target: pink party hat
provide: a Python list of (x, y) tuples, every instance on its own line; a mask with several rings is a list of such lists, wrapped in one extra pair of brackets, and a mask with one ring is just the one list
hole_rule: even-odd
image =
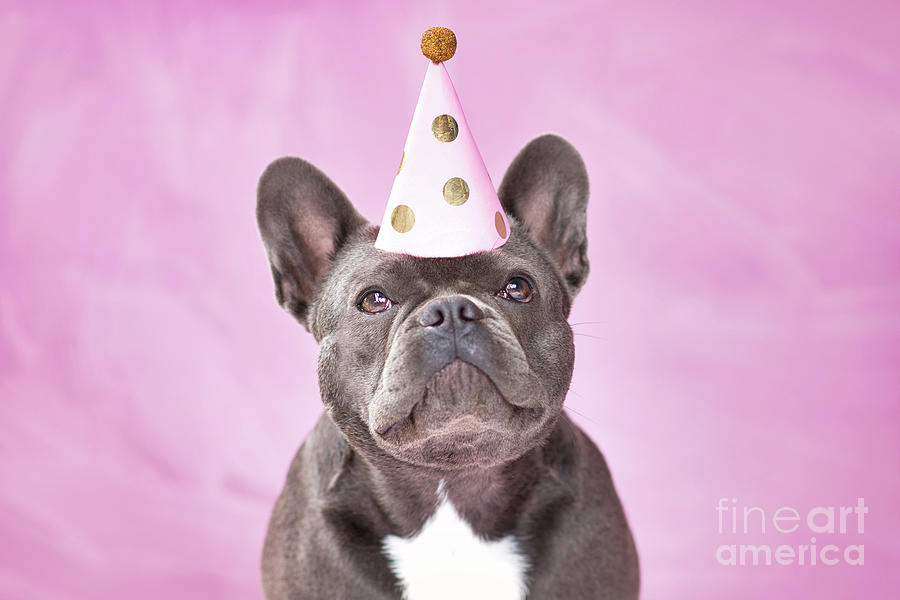
[(375, 246), (381, 250), (423, 257), (455, 257), (498, 248), (506, 242), (510, 231), (508, 221), (464, 115), (460, 102), (443, 62), (455, 54), (456, 38), (451, 30), (444, 28), (430, 28), (422, 37), (422, 51), (430, 60), (405, 145), (398, 172), (395, 178)]

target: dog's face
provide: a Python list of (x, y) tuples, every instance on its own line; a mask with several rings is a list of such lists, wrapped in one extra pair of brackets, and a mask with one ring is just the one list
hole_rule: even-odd
[(563, 139), (546, 135), (530, 143), (514, 161), (498, 193), (512, 224), (510, 240), (499, 249), (457, 258), (420, 258), (381, 251), (373, 247), (378, 230), (364, 221), (327, 177), (300, 159), (281, 159), (269, 167), (260, 181), (258, 219), (271, 262), (279, 302), (313, 332), (320, 343), (319, 381), (327, 411), (353, 447), (371, 457), (388, 455), (408, 463), (441, 469), (494, 465), (515, 459), (547, 438), (558, 416), (571, 378), (574, 355), (571, 331), (567, 319), (571, 300), (586, 276), (585, 233), (586, 175), (580, 157)]
[(569, 381), (573, 360), (572, 336), (566, 320), (568, 296), (551, 263), (521, 234), (498, 250), (454, 259), (424, 259), (372, 250), (374, 231), (369, 230), (341, 251), (310, 314), (312, 326), (321, 340), (320, 377), (332, 417), (375, 441), (379, 448), (403, 460), (426, 466), (461, 466), (510, 460), (536, 444), (545, 435), (559, 413)]

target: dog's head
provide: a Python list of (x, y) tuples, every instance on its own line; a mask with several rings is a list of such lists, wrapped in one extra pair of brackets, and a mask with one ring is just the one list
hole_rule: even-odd
[(326, 408), (351, 445), (370, 456), (388, 455), (408, 463), (442, 469), (500, 464), (521, 456), (548, 436), (560, 413), (571, 378), (574, 356), (572, 333), (567, 320), (571, 302), (587, 275), (586, 230), (587, 175), (579, 154), (562, 138), (547, 135), (530, 142), (511, 164), (498, 193), (512, 226), (509, 241), (498, 249), (456, 258), (420, 258), (374, 249), (377, 232), (323, 173), (298, 158), (283, 158), (269, 165), (259, 183), (257, 217), (274, 275), (277, 301), (311, 331), (320, 343), (319, 382)]

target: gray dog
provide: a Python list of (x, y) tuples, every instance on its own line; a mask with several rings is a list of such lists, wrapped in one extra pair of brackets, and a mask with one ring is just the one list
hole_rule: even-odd
[(431, 600), (439, 598), (628, 599), (638, 597), (638, 563), (631, 534), (601, 452), (562, 410), (574, 363), (573, 335), (567, 320), (572, 300), (587, 276), (586, 235), (587, 173), (579, 155), (565, 140), (548, 134), (530, 142), (513, 161), (497, 193), (512, 225), (509, 242), (497, 249), (456, 258), (419, 258), (374, 249), (377, 229), (360, 216), (340, 190), (321, 172), (303, 160), (285, 157), (270, 164), (259, 182), (257, 217), (271, 265), (278, 302), (313, 334), (321, 346), (317, 375), (326, 411), (294, 458), (270, 522), (262, 560), (263, 583), (267, 599), (392, 599)]

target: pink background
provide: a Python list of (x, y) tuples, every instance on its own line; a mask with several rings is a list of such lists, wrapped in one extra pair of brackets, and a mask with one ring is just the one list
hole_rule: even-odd
[[(420, 32), (437, 23), (457, 30), (461, 49), (448, 66), (494, 181), (526, 140), (547, 130), (563, 134), (583, 153), (591, 175), (590, 250), (593, 272), (573, 311), (579, 351), (569, 410), (606, 452), (642, 557), (644, 598), (885, 598), (900, 589), (900, 439), (900, 5), (896, 2), (658, 2), (494, 3), (458, 0), (436, 3), (210, 3), (191, 9), (145, 3), (5, 3), (0, 18), (0, 598), (260, 598), (258, 561), (266, 523), (289, 460), (321, 410), (314, 375), (315, 342), (277, 306), (253, 214), (256, 180), (269, 161), (284, 154), (304, 156), (331, 174), (371, 221), (380, 220), (426, 66), (417, 51)], [(864, 567), (724, 567), (715, 563), (714, 549), (725, 541), (806, 544), (810, 535), (719, 536), (714, 508), (720, 496), (765, 508), (868, 504), (865, 533), (818, 538), (866, 545)]]

